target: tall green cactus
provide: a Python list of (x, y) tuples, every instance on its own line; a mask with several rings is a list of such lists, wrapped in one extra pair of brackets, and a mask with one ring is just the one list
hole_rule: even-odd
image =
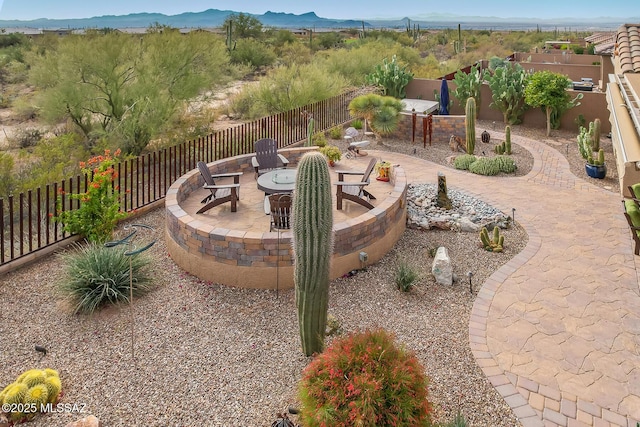
[(306, 146), (309, 147), (313, 146), (314, 123), (313, 115), (314, 114), (309, 114), (308, 125), (308, 135), (307, 142)]
[(333, 229), (331, 184), (328, 166), (325, 158), (320, 152), (311, 152), (304, 155), (299, 163), (295, 186), (292, 212), (293, 230), (293, 245), (295, 258), (294, 277), (300, 336), (304, 353), (308, 356), (323, 350), (326, 325), (327, 319), (330, 265), (333, 249)]
[(599, 118), (595, 118), (590, 129), (590, 133), (592, 138), (592, 150), (597, 153), (600, 149), (601, 127), (601, 122)]
[(226, 45), (227, 49), (229, 52), (236, 49), (235, 48), (236, 45), (233, 39), (233, 21), (232, 19), (228, 21), (228, 24), (226, 28)]
[(466, 148), (467, 154), (474, 154), (476, 134), (475, 129), (476, 107), (476, 103), (474, 97), (469, 97), (467, 100), (465, 110), (466, 141)]
[(511, 146), (511, 128), (508, 124), (505, 128), (505, 140), (504, 153), (508, 155), (512, 155)]

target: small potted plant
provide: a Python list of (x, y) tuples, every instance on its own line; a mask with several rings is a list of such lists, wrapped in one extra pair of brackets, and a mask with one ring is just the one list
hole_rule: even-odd
[(341, 151), (337, 146), (333, 145), (327, 145), (320, 148), (320, 152), (326, 156), (329, 164), (332, 168), (335, 164), (335, 163), (341, 159)]
[(376, 163), (375, 168), (376, 172), (378, 173), (378, 177), (376, 179), (380, 181), (388, 181), (390, 180), (391, 168), (392, 167), (390, 162), (381, 160)]
[[(586, 160), (585, 169), (587, 175), (593, 178), (601, 179), (605, 178), (607, 170), (604, 158), (604, 151), (599, 146), (600, 132), (599, 121), (597, 118), (595, 122), (590, 122), (588, 130), (584, 127), (580, 126), (580, 132), (577, 138), (578, 146), (581, 156)], [(596, 152), (597, 156), (593, 157)]]

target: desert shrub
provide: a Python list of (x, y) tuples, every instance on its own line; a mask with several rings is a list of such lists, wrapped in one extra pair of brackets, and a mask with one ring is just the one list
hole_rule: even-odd
[(240, 115), (244, 119), (250, 120), (290, 110), (330, 98), (339, 94), (347, 87), (346, 81), (340, 76), (315, 67), (311, 64), (305, 64), (288, 67), (278, 67), (269, 72), (257, 85), (245, 86), (242, 91), (231, 99), (230, 106), (234, 114)]
[(457, 156), (454, 161), (454, 167), (457, 169), (464, 170), (468, 170), (471, 163), (475, 162), (477, 159), (474, 155), (466, 154), (458, 156)]
[(498, 155), (493, 159), (497, 164), (500, 171), (506, 173), (511, 173), (515, 172), (516, 168), (515, 161), (511, 157), (503, 155)]
[(276, 59), (276, 55), (270, 47), (259, 41), (252, 39), (241, 39), (237, 41), (236, 48), (230, 51), (230, 59), (233, 64), (243, 64), (251, 66), (253, 68), (258, 68), (272, 65)]
[(14, 160), (10, 154), (2, 152), (0, 152), (0, 198), (6, 197), (11, 194), (14, 188), (13, 175)]
[(16, 146), (16, 148), (26, 148), (35, 146), (43, 138), (43, 134), (40, 129), (34, 128), (26, 128), (20, 130), (16, 132), (12, 139), (12, 145)]
[(468, 170), (473, 173), (481, 175), (490, 176), (497, 175), (500, 171), (499, 164), (491, 158), (481, 157), (474, 162), (470, 164)]
[(408, 292), (413, 286), (415, 282), (418, 278), (418, 274), (412, 266), (408, 264), (405, 260), (400, 260), (397, 265), (395, 272), (395, 283), (398, 289), (404, 292)]
[(15, 113), (17, 118), (22, 121), (26, 121), (28, 120), (35, 119), (37, 114), (37, 108), (29, 98), (24, 97), (20, 97), (13, 100), (12, 105), (12, 109)]
[(118, 221), (125, 218), (127, 214), (120, 209), (120, 188), (114, 183), (119, 176), (114, 166), (118, 163), (119, 149), (112, 156), (109, 150), (105, 150), (104, 155), (93, 157), (86, 162), (81, 162), (82, 173), (87, 176), (92, 176), (85, 192), (68, 195), (69, 200), (78, 200), (82, 203), (77, 209), (65, 210), (61, 193), (56, 202), (56, 215), (54, 219), (62, 224), (65, 231), (85, 237), (92, 242), (103, 243), (110, 239)]
[(75, 252), (71, 252), (61, 255), (65, 268), (64, 278), (58, 285), (61, 294), (70, 299), (75, 313), (83, 313), (90, 314), (103, 305), (129, 301), (130, 271), (130, 261), (131, 263), (133, 296), (140, 296), (149, 292), (152, 288), (150, 271), (146, 268), (150, 263), (150, 259), (142, 253), (131, 257), (126, 255), (122, 247), (109, 248), (102, 245), (91, 243), (81, 247)]
[(395, 343), (393, 337), (382, 329), (348, 335), (335, 340), (330, 347), (312, 361), (304, 371), (299, 386), (299, 396), (301, 403), (301, 416), (302, 424), (307, 427), (322, 426), (385, 426), (396, 425), (431, 426), (431, 406), (428, 401), (427, 378), (422, 367), (414, 354)]
[(322, 131), (317, 133), (312, 136), (313, 145), (320, 147), (325, 147), (327, 143), (327, 140), (325, 135)]
[(74, 133), (66, 133), (55, 137), (41, 139), (34, 148), (28, 162), (20, 162), (15, 166), (17, 176), (16, 183), (18, 191), (24, 191), (55, 182), (58, 182), (80, 172), (79, 163), (82, 159), (86, 159), (89, 155), (80, 137)]
[(358, 130), (361, 130), (363, 126), (363, 124), (361, 120), (359, 119), (355, 119), (351, 122), (351, 126)]
[(338, 125), (332, 127), (329, 131), (329, 135), (331, 139), (342, 139), (343, 131), (342, 127)]

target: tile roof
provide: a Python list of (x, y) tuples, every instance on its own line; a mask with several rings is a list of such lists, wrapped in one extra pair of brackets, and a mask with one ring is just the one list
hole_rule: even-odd
[(591, 35), (584, 38), (585, 42), (593, 44), (607, 43), (611, 42), (612, 44), (615, 40), (616, 32), (605, 32), (595, 33)]
[(618, 30), (616, 38), (616, 45), (614, 53), (617, 58), (622, 73), (626, 73), (630, 72), (635, 73), (640, 73), (640, 24), (623, 24)]

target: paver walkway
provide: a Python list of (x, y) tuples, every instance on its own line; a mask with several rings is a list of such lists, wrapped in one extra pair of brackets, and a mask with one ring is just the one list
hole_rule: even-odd
[[(567, 160), (547, 144), (516, 136), (512, 140), (531, 151), (535, 161), (533, 169), (527, 176), (510, 178), (484, 177), (450, 169), (445, 170), (447, 186), (476, 196), (509, 214), (515, 209), (515, 218), (528, 232), (529, 240), (525, 249), (490, 277), (480, 290), (472, 311), (469, 328), (471, 349), (480, 367), (525, 427), (542, 426), (614, 426), (635, 427), (640, 418), (640, 295), (638, 276), (640, 261), (633, 253), (633, 244), (622, 209), (620, 196), (583, 181), (571, 174)], [(408, 156), (376, 152), (370, 152), (403, 167), (410, 182), (435, 182), (441, 166)]]

